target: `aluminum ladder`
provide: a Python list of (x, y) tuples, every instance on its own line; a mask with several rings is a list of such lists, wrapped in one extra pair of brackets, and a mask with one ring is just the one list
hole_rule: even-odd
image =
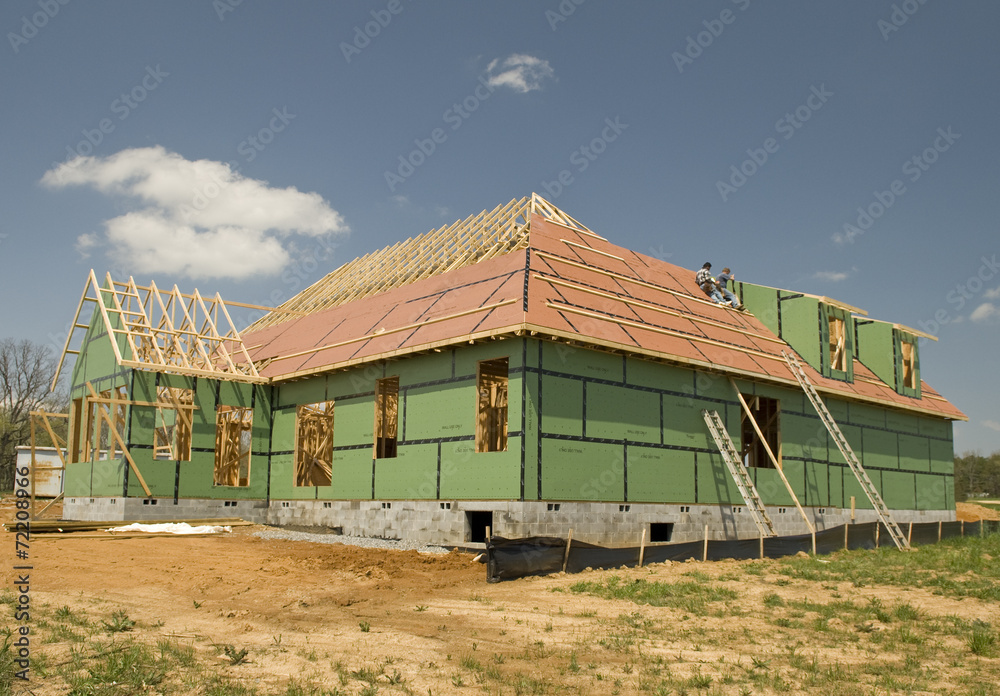
[(899, 550), (909, 549), (909, 542), (893, 518), (878, 490), (869, 477), (841, 431), (794, 354), (782, 351), (782, 354), (791, 371), (807, 395), (844, 458), (852, 470), (878, 515), (880, 521), (888, 531)]
[(748, 509), (762, 536), (776, 536), (773, 524), (768, 515), (750, 476), (740, 459), (739, 455), (717, 411), (702, 410), (702, 415), (730, 473), (746, 503)]

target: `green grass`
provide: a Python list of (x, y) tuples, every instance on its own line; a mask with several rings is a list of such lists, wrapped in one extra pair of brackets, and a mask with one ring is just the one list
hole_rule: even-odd
[(1000, 557), (1000, 535), (994, 534), (982, 538), (972, 537), (947, 539), (937, 544), (917, 547), (908, 552), (900, 552), (893, 548), (881, 548), (875, 551), (865, 550), (840, 551), (822, 559), (791, 557), (778, 561), (778, 571), (792, 578), (826, 582), (833, 580), (849, 581), (856, 587), (883, 585), (915, 587), (925, 588), (937, 594), (957, 598), (969, 597), (990, 602), (1000, 602), (1000, 564), (986, 559)]
[(710, 603), (738, 599), (738, 593), (733, 590), (716, 586), (702, 582), (686, 581), (674, 583), (652, 582), (641, 579), (630, 581), (623, 581), (618, 575), (613, 575), (605, 583), (584, 581), (573, 584), (569, 589), (575, 593), (585, 593), (609, 599), (624, 599), (635, 603), (661, 607), (670, 607), (700, 615), (706, 614)]

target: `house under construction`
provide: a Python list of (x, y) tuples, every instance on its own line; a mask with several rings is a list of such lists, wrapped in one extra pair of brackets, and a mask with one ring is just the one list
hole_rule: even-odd
[(239, 332), (223, 299), (89, 274), (64, 354), (75, 354), (63, 515), (70, 519), (112, 520), (241, 517), (262, 523), (335, 526), (345, 533), (450, 544), (483, 541), (487, 528), (504, 537), (555, 535), (611, 546), (702, 538), (706, 524), (713, 539), (801, 533), (848, 523), (882, 520), (900, 545), (898, 522), (954, 520), (952, 422), (966, 417), (920, 378), (918, 330), (868, 317), (864, 311), (832, 299), (745, 283), (735, 284), (747, 312), (713, 304), (696, 285), (692, 271), (617, 246), (534, 194), (349, 262)]

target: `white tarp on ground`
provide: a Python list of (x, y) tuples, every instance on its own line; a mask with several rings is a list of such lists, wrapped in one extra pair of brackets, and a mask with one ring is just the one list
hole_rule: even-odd
[(202, 534), (225, 533), (231, 532), (231, 526), (219, 526), (203, 525), (193, 527), (187, 523), (170, 523), (146, 524), (134, 523), (134, 524), (107, 529), (110, 533), (129, 532), (162, 533), (177, 534), (181, 535), (186, 534)]

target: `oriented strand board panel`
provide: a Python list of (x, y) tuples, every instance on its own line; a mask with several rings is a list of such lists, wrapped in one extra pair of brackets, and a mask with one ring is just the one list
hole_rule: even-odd
[(930, 450), (927, 438), (907, 435), (899, 435), (900, 469), (904, 470), (928, 472), (931, 470), (930, 459)]
[(777, 299), (779, 291), (775, 289), (742, 282), (737, 282), (737, 293), (749, 311), (775, 335), (779, 333), (778, 320), (778, 303)]
[(376, 459), (375, 464), (375, 499), (418, 499), (422, 484), (437, 480), (437, 444), (423, 444), (421, 445), (399, 445), (397, 457)]
[(542, 432), (549, 434), (569, 435), (579, 437), (583, 435), (583, 380), (543, 375), (541, 379), (541, 393), (543, 408), (541, 423)]
[(829, 494), (828, 465), (824, 463), (810, 462), (804, 462), (805, 480), (805, 494), (804, 499), (799, 501), (804, 505), (809, 506), (825, 507), (832, 505)]
[[(864, 490), (854, 474), (845, 465), (844, 478), (844, 498), (848, 505), (851, 497), (855, 497), (855, 508), (860, 509), (871, 510), (873, 508)], [(867, 472), (869, 477), (877, 489), (884, 498), (885, 493), (882, 484), (882, 471), (873, 470)], [(888, 500), (885, 504), (889, 505)]]
[[(372, 396), (339, 399), (335, 401), (334, 412), (334, 447), (351, 447), (361, 445), (374, 446), (374, 400)], [(369, 449), (365, 452), (370, 462), (373, 449)], [(337, 460), (338, 453), (335, 448), (334, 460)]]
[(655, 393), (600, 383), (589, 383), (586, 389), (586, 436), (594, 438), (656, 443), (660, 443), (660, 395)]
[(824, 461), (828, 461), (829, 455), (829, 447), (837, 447), (830, 442), (828, 432), (820, 419), (807, 417), (782, 409), (779, 416), (782, 456), (787, 457)]
[(622, 445), (559, 440), (546, 438), (542, 441), (542, 497), (547, 500), (623, 501), (625, 497), (624, 484), (624, 454)]
[[(405, 393), (405, 441), (469, 436), (475, 434), (476, 402), (475, 378), (461, 382), (407, 389)], [(519, 418), (517, 424), (508, 430), (519, 430)], [(518, 384), (517, 395), (519, 400), (520, 390)], [(399, 433), (402, 437), (402, 426)]]
[(891, 324), (884, 322), (855, 318), (857, 337), (856, 353), (859, 360), (885, 383), (895, 388), (895, 364), (893, 352), (893, 329)]
[[(292, 406), (278, 409), (274, 412), (273, 418), (272, 443), (271, 452), (290, 452), (294, 450), (295, 446), (296, 407)], [(336, 408), (335, 410), (335, 438), (336, 436)]]
[(508, 439), (508, 451), (475, 453), (473, 441), (442, 443), (441, 499), (504, 499), (515, 500), (520, 497), (520, 438), (512, 437)]
[(819, 304), (817, 299), (810, 297), (793, 297), (793, 293), (783, 293), (783, 297), (790, 297), (780, 302), (781, 329), (780, 337), (792, 346), (807, 363), (817, 371), (821, 370), (821, 354), (819, 320), (818, 316)]
[(329, 489), (331, 499), (370, 499), (372, 494), (372, 451), (368, 448), (355, 450), (335, 450), (333, 457), (332, 481)]
[(242, 488), (231, 487), (217, 488), (213, 485), (213, 466), (196, 461), (180, 461), (180, 472), (178, 491), (178, 497), (185, 498), (223, 497), (230, 498), (262, 498), (266, 496), (267, 473), (267, 456), (255, 457), (251, 454), (251, 484), (259, 483), (250, 487)]
[(691, 370), (660, 363), (634, 358), (626, 358), (626, 380), (628, 384), (690, 394), (694, 393), (695, 381)]
[(624, 379), (623, 369), (624, 363), (622, 356), (596, 351), (574, 346), (568, 346), (551, 342), (544, 342), (542, 366), (544, 370), (553, 372), (570, 374), (597, 379), (622, 383)]
[(937, 476), (925, 474), (914, 474), (916, 486), (915, 504), (917, 509), (924, 510), (936, 510), (951, 509), (954, 498), (952, 493), (953, 477), (947, 476)]
[(929, 440), (930, 454), (930, 463), (931, 471), (937, 473), (954, 474), (954, 460), (953, 445), (950, 439), (946, 441), (934, 440)]
[[(144, 462), (134, 456), (145, 481), (151, 492), (153, 497), (173, 497), (176, 466), (175, 461), (148, 461)], [(134, 472), (129, 470), (129, 497), (146, 498), (145, 493)], [(129, 467), (126, 462), (123, 467)]]
[(880, 492), (886, 505), (891, 509), (913, 509), (917, 506), (915, 498), (916, 492), (914, 474), (905, 472), (886, 471), (881, 473), (883, 486)]
[[(716, 447), (701, 413), (702, 408), (718, 410), (725, 419), (725, 409), (721, 409), (720, 404), (699, 399), (663, 395), (664, 425), (663, 434), (664, 444), (715, 451)], [(734, 430), (729, 422), (726, 427), (732, 435)]]
[(280, 407), (291, 405), (302, 405), (322, 402), (327, 400), (326, 380), (322, 377), (282, 384), (277, 387), (277, 402)]
[(629, 500), (633, 502), (659, 502), (690, 503), (695, 498), (695, 475), (694, 454), (686, 451), (644, 447), (636, 445), (628, 445), (628, 476)]
[(900, 469), (898, 438), (896, 434), (867, 428), (864, 432), (864, 450), (858, 450), (856, 452), (865, 468), (896, 469)]
[(389, 364), (387, 374), (397, 374), (400, 379), (400, 388), (404, 388), (410, 385), (428, 382), (446, 380), (452, 378), (452, 354), (450, 350), (446, 352), (417, 355), (409, 357), (405, 360), (396, 361)]
[(698, 495), (697, 502), (701, 504), (715, 504), (720, 503), (738, 505), (744, 505), (745, 503), (720, 454), (715, 453), (711, 454), (698, 453), (697, 479)]

